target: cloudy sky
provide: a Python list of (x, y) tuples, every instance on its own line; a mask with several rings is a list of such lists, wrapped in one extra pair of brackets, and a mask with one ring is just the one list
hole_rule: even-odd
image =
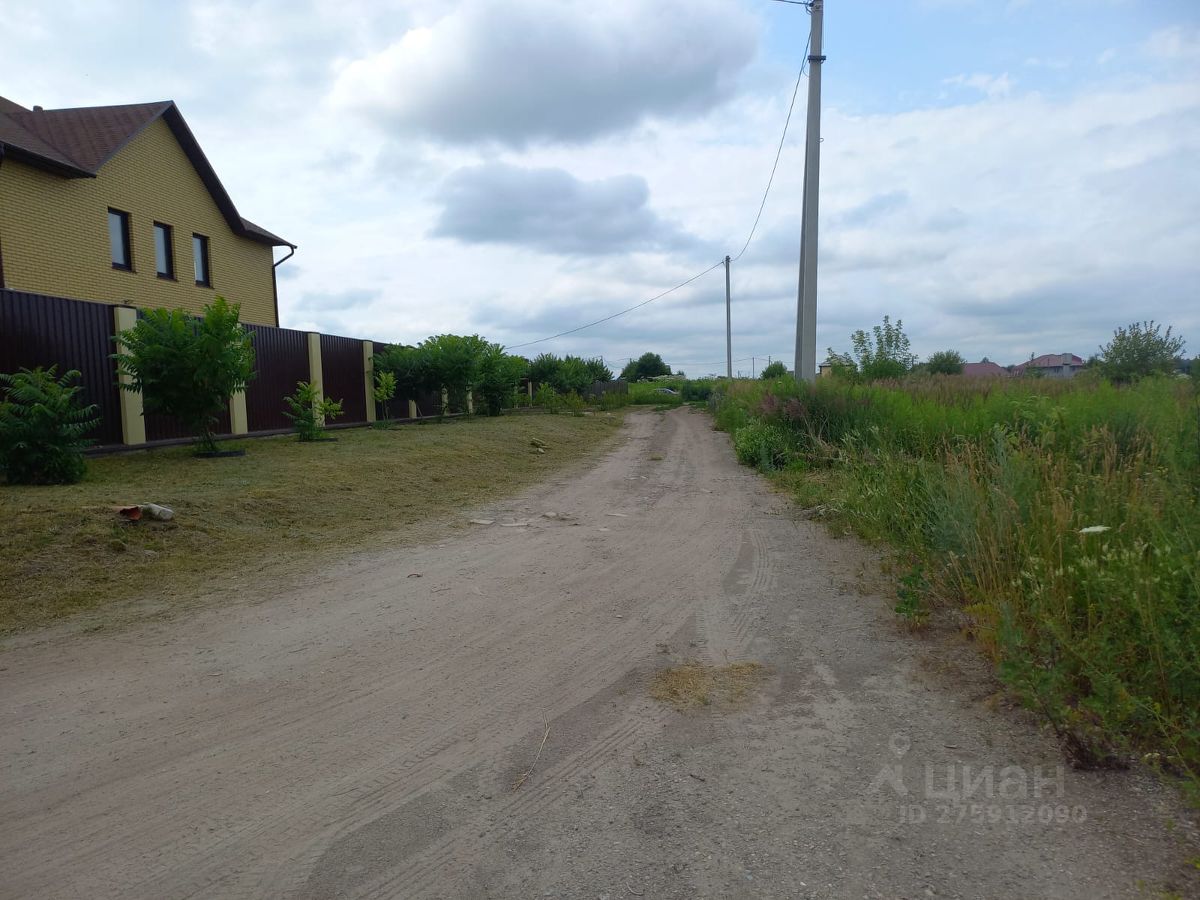
[[(56, 107), (175, 99), (243, 214), (301, 246), (279, 272), (282, 325), (408, 343), (441, 332), (477, 333), (515, 347), (640, 303), (741, 249), (758, 209), (803, 54), (809, 19), (802, 7), (768, 0), (182, 0), (83, 0), (76, 2), (0, 0), (6, 58), (0, 93), (23, 104)], [(851, 330), (899, 316), (921, 356), (946, 347), (1008, 363), (1046, 352), (1092, 353), (1117, 325), (1145, 317), (1173, 323), (1200, 354), (1200, 4), (1186, 0), (827, 0), (818, 347), (846, 348)], [(750, 357), (791, 359), (794, 338), (805, 89), (804, 85), (758, 234), (732, 272), (735, 368), (749, 371)], [(724, 368), (724, 282), (718, 269), (648, 307), (575, 335), (520, 349), (602, 355), (615, 364), (652, 349), (694, 375)]]

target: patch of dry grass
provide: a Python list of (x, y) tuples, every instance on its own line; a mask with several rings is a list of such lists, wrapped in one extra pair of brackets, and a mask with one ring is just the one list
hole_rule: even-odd
[(718, 667), (688, 662), (678, 666), (662, 669), (655, 673), (649, 688), (650, 695), (655, 699), (671, 705), (680, 710), (713, 705), (734, 706), (745, 700), (751, 690), (761, 683), (766, 673), (761, 664), (754, 662), (734, 663)]
[[(248, 449), (245, 458), (195, 459), (186, 446), (90, 460), (85, 481), (69, 486), (0, 488), (0, 633), (46, 624), (80, 611), (142, 603), (170, 609), (268, 577), (308, 573), (352, 549), (413, 544), (462, 525), (461, 514), (474, 505), (514, 492), (607, 447), (616, 434), (617, 417), (512, 416), (406, 426), (385, 430), (363, 429), (339, 430), (337, 442), (301, 444), (290, 436), (229, 443)], [(177, 515), (172, 522), (122, 522), (113, 507), (147, 502), (170, 506)], [(544, 455), (529, 452), (534, 439), (548, 446)]]

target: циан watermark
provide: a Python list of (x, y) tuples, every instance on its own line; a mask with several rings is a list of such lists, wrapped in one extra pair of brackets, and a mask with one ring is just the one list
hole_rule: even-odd
[(1067, 803), (1064, 766), (976, 766), (960, 763), (925, 763), (919, 766), (903, 762), (911, 747), (911, 740), (904, 734), (892, 734), (888, 744), (898, 762), (882, 766), (868, 788), (872, 793), (891, 792), (903, 801), (900, 807), (900, 821), (905, 824), (919, 824), (927, 822), (964, 824), (1063, 825), (1087, 821), (1086, 807)]

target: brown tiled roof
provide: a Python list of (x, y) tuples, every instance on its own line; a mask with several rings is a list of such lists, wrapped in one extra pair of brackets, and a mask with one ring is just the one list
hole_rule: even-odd
[(1016, 367), (1022, 370), (1026, 368), (1055, 368), (1068, 364), (1073, 366), (1080, 367), (1084, 365), (1084, 360), (1075, 354), (1046, 354), (1021, 364)]
[(10, 119), (71, 159), (81, 168), (94, 173), (133, 137), (167, 110), (172, 105), (168, 102), (50, 110), (37, 110), (6, 114)]
[(288, 241), (242, 218), (174, 103), (170, 101), (126, 105), (47, 110), (28, 110), (4, 98), (0, 98), (0, 155), (7, 155), (66, 177), (95, 177), (106, 162), (151, 123), (162, 118), (170, 128), (234, 232), (244, 237), (275, 246), (294, 246)]
[(1008, 370), (994, 362), (989, 360), (975, 363), (964, 363), (962, 374), (967, 377), (1004, 377), (1009, 375)]

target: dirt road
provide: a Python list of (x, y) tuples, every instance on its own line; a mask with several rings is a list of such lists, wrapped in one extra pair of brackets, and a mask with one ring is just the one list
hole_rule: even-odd
[[(263, 599), (125, 629), (12, 649), (0, 655), (0, 896), (16, 898), (421, 897), (1154, 897), (1167, 886), (1186, 896), (1194, 888), (1179, 860), (1195, 853), (1194, 830), (1180, 818), (1170, 793), (1142, 774), (1064, 772), (1055, 745), (1014, 713), (987, 707), (994, 687), (968, 651), (901, 632), (880, 595), (876, 560), (853, 541), (832, 539), (735, 462), (727, 441), (699, 412), (631, 414), (625, 441), (596, 466), (492, 509), (462, 515), (496, 520), (434, 545), (353, 558), (298, 589), (263, 586)], [(686, 660), (762, 662), (768, 675), (747, 703), (681, 713), (650, 698), (646, 684), (656, 669)], [(511, 786), (537, 759), (533, 772), (518, 791)]]

